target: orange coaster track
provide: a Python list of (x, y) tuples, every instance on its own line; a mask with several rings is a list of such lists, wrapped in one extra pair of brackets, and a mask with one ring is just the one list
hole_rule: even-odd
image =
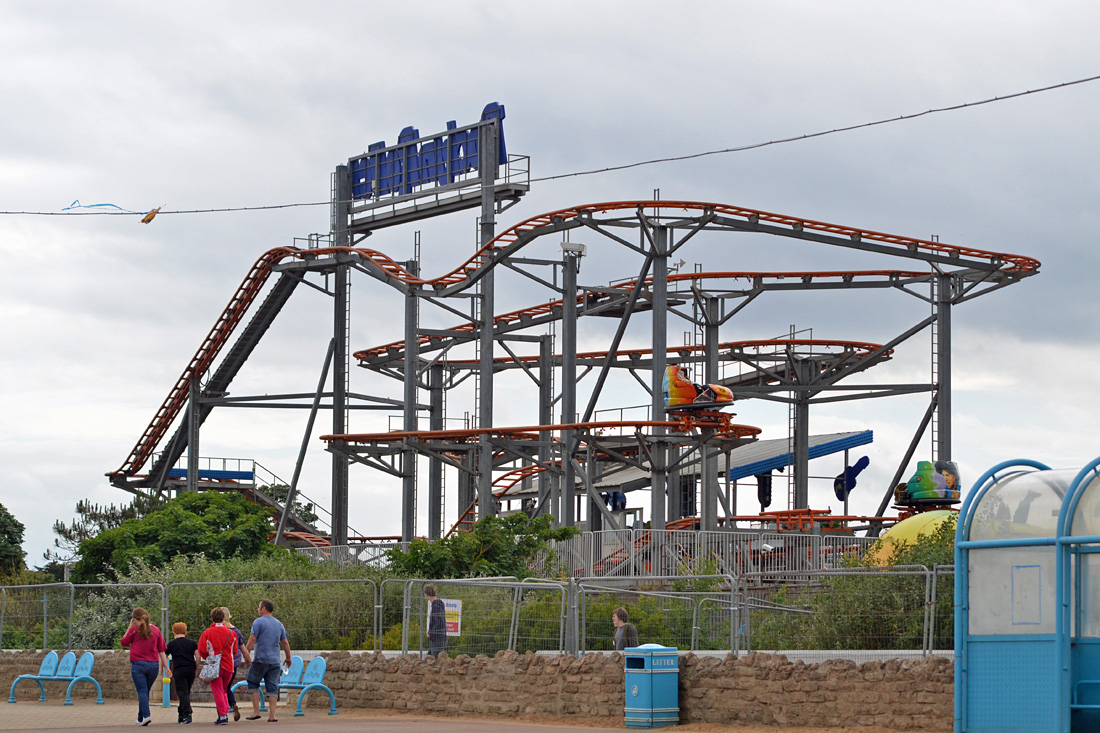
[[(857, 358), (864, 358), (882, 347), (882, 344), (844, 340), (814, 339), (762, 339), (720, 343), (718, 347), (719, 351), (744, 351), (767, 348), (804, 347), (839, 348), (851, 350)], [(667, 352), (684, 357), (703, 351), (704, 347), (700, 345), (667, 346)], [(541, 358), (537, 355), (513, 356), (495, 358), (493, 363), (535, 363)], [(627, 357), (640, 358), (652, 354), (653, 350), (649, 348), (621, 348), (615, 353)], [(608, 354), (605, 350), (591, 352), (577, 352), (577, 360), (604, 358)], [(472, 360), (448, 360), (451, 365), (473, 365), (479, 362)], [(883, 356), (889, 356), (894, 350), (890, 349), (883, 352)]]
[[(668, 282), (676, 282), (726, 279), (731, 280), (747, 280), (752, 282), (796, 280), (805, 283), (826, 280), (838, 280), (848, 283), (859, 280), (884, 279), (894, 281), (927, 277), (930, 273), (924, 272), (889, 270), (867, 270), (861, 271), (785, 272), (766, 273), (762, 272), (730, 272), (676, 273), (668, 276)], [(556, 300), (493, 316), (494, 325), (507, 325), (520, 324), (551, 313), (562, 307), (562, 300)], [(355, 359), (368, 362), (384, 356), (394, 356), (403, 353), (405, 345), (403, 340), (352, 353)], [(422, 351), (443, 340), (442, 336), (427, 334), (417, 338)], [(478, 330), (478, 325), (472, 321), (447, 329), (455, 333), (469, 333), (472, 337)], [(611, 288), (627, 293), (636, 285), (636, 279), (616, 284)], [(586, 305), (586, 299), (595, 299), (595, 294), (587, 294), (577, 297), (578, 306)]]
[(562, 431), (587, 431), (613, 429), (633, 429), (638, 432), (644, 428), (660, 427), (676, 431), (687, 431), (695, 429), (712, 429), (721, 434), (732, 437), (753, 437), (760, 434), (761, 429), (753, 426), (734, 424), (730, 421), (731, 416), (715, 412), (707, 412), (694, 415), (687, 413), (680, 414), (679, 419), (658, 421), (602, 421), (534, 426), (475, 428), (427, 431), (396, 431), (388, 432), (321, 436), (322, 442), (355, 445), (402, 442), (410, 439), (428, 441), (434, 440), (460, 443), (477, 440), (484, 435), (497, 438), (538, 440), (539, 433)]
[(919, 252), (955, 260), (963, 257), (986, 262), (995, 269), (1020, 273), (1039, 270), (1040, 262), (1033, 258), (890, 234), (724, 204), (693, 201), (639, 201), (635, 200), (591, 204), (557, 210), (532, 217), (509, 228), (494, 238), (463, 264), (445, 275), (428, 279), (419, 279), (383, 253), (363, 250), (375, 265), (393, 277), (406, 283), (430, 287), (439, 290), (460, 284), (496, 261), (498, 253), (514, 251), (538, 234), (540, 230), (568, 220), (590, 217), (595, 214), (616, 211), (692, 211), (739, 220), (754, 226), (768, 224), (787, 227), (794, 232), (816, 232), (849, 238), (853, 243), (872, 242), (902, 255)]
[(147, 462), (187, 403), (190, 381), (208, 370), (258, 295), (276, 264), (289, 259), (307, 259), (325, 255), (353, 254), (388, 277), (405, 284), (432, 288), (438, 292), (465, 289), (504, 256), (516, 251), (533, 239), (572, 219), (581, 224), (597, 214), (619, 211), (636, 211), (640, 218), (649, 210), (654, 218), (661, 212), (696, 211), (717, 220), (723, 218), (739, 222), (742, 228), (776, 234), (776, 227), (785, 227), (783, 234), (813, 240), (812, 233), (844, 237), (857, 247), (867, 242), (874, 251), (907, 255), (918, 252), (951, 265), (966, 265), (965, 258), (990, 270), (1021, 276), (1037, 272), (1041, 262), (1033, 258), (889, 234), (723, 204), (692, 201), (618, 201), (570, 207), (532, 217), (507, 229), (490, 241), (461, 266), (439, 277), (423, 279), (414, 275), (383, 253), (365, 248), (336, 247), (302, 250), (283, 246), (269, 250), (256, 261), (129, 455), (118, 470), (107, 474), (115, 479), (135, 476)]
[[(540, 433), (562, 430), (583, 431), (595, 431), (611, 429), (633, 429), (636, 433), (645, 428), (662, 427), (678, 432), (684, 432), (696, 429), (712, 429), (724, 436), (741, 438), (758, 436), (761, 428), (731, 423), (731, 416), (718, 412), (694, 413), (679, 413), (676, 420), (656, 421), (603, 421), (557, 425), (426, 431), (398, 431), (382, 433), (322, 436), (322, 441), (355, 444), (403, 443), (408, 440), (437, 441), (461, 443), (474, 442), (484, 435), (503, 438), (537, 440)], [(547, 470), (547, 466), (529, 465), (514, 469), (496, 478), (493, 483), (495, 498), (500, 499), (525, 479)], [(467, 529), (474, 524), (473, 516), (477, 505), (476, 499), (465, 510), (447, 534)]]
[(106, 474), (113, 477), (135, 476), (147, 462), (188, 401), (190, 383), (193, 377), (200, 376), (210, 368), (236, 328), (258, 296), (276, 264), (289, 259), (306, 259), (324, 255), (358, 252), (353, 248), (339, 247), (304, 250), (286, 247), (270, 249), (255, 262), (161, 406), (128, 457), (117, 471)]

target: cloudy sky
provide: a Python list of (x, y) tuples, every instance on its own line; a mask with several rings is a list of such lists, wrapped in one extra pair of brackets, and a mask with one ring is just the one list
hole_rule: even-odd
[[(0, 10), (0, 346), (0, 501), (27, 526), (25, 548), (32, 566), (50, 544), (53, 520), (71, 518), (78, 499), (114, 504), (129, 499), (103, 477), (122, 462), (252, 263), (266, 250), (329, 228), (327, 206), (160, 216), (146, 226), (135, 216), (48, 216), (7, 212), (59, 212), (75, 200), (137, 211), (215, 209), (326, 201), (332, 168), (410, 124), (427, 134), (474, 121), (491, 100), (506, 105), (508, 152), (528, 155), (536, 178), (777, 140), (1002, 96), (1099, 75), (1096, 4), (1077, 2), (614, 2), (488, 2), (360, 3), (3, 3)], [(571, 204), (652, 197), (707, 200), (1040, 258), (1042, 274), (955, 310), (955, 446), (965, 485), (998, 460), (1027, 456), (1061, 467), (1079, 466), (1097, 455), (1097, 238), (1099, 81), (955, 111), (744, 152), (535, 183), (522, 203), (499, 217), (500, 226)], [(882, 297), (800, 296), (755, 304), (723, 331), (723, 340), (776, 336), (794, 326), (825, 338), (885, 341), (927, 314), (927, 305), (894, 292)], [(318, 292), (300, 288), (233, 387), (237, 395), (311, 390), (323, 360), (331, 307)], [(871, 427), (877, 438), (853, 508), (874, 509), (924, 410), (923, 399), (896, 398), (820, 409), (810, 424), (814, 432)], [(203, 455), (252, 459), (288, 479), (304, 426), (304, 412), (216, 411), (203, 432)], [(708, 270), (906, 267), (903, 263), (764, 239), (705, 242), (683, 256)], [(473, 250), (476, 223), (469, 213), (379, 233), (368, 244), (401, 260), (410, 257), (418, 228), (427, 275), (449, 271)], [(400, 299), (364, 277), (353, 282), (353, 349), (393, 341)], [(352, 471), (351, 525), (366, 534), (398, 531), (398, 493), (377, 475)], [(582, 265), (581, 283), (597, 286), (638, 272), (603, 246)], [(928, 375), (927, 336), (872, 377), (885, 382)], [(314, 439), (301, 488), (327, 507), (327, 455)], [(738, 419), (784, 438), (785, 413), (749, 402), (738, 405)], [(508, 392), (497, 399), (499, 424), (529, 424), (529, 412)], [(531, 304), (521, 281), (501, 277), (500, 310)], [(580, 348), (602, 348), (608, 329), (600, 323), (582, 329)], [(385, 429), (387, 418), (354, 416), (353, 430)], [(356, 373), (352, 389), (401, 391)], [(816, 506), (830, 505), (824, 486), (810, 491)], [(646, 402), (622, 386), (621, 405)], [(451, 416), (473, 408), (456, 395)], [(644, 320), (628, 339), (645, 343)], [(445, 327), (450, 319), (431, 313), (427, 321)]]

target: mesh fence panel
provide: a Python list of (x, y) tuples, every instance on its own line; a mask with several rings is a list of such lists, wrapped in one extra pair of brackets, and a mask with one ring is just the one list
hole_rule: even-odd
[(56, 584), (6, 587), (0, 598), (0, 647), (20, 649), (69, 649), (71, 601), (71, 583)]
[(295, 551), (299, 554), (307, 557), (314, 563), (330, 563), (342, 566), (355, 566), (382, 569), (387, 565), (388, 561), (387, 553), (393, 549), (407, 550), (410, 543), (392, 542), (373, 542), (369, 543), (356, 543), (342, 546), (297, 548)]
[(187, 624), (189, 637), (196, 639), (210, 623), (210, 609), (224, 605), (230, 609), (234, 622), (247, 636), (261, 599), (271, 600), (275, 607), (274, 615), (285, 625), (292, 649), (373, 650), (375, 646), (375, 584), (368, 580), (337, 580), (333, 581), (279, 581), (223, 583), (189, 583), (173, 584), (168, 587), (168, 623), (183, 622)]
[(686, 650), (697, 649), (729, 649), (733, 619), (731, 612), (731, 587), (735, 580), (729, 575), (679, 575), (660, 578), (636, 578), (581, 582), (578, 587), (580, 649), (587, 651), (610, 650), (614, 648), (614, 627), (611, 618), (615, 609), (621, 607), (627, 611), (629, 621), (638, 629), (639, 643), (654, 643)]
[(933, 568), (933, 589), (929, 617), (929, 650), (941, 651), (954, 649), (954, 565), (938, 565)]
[[(434, 581), (437, 597), (443, 600), (449, 611), (448, 626), (457, 621), (457, 629), (449, 628), (446, 651), (452, 657), (459, 654), (474, 656), (480, 654), (490, 655), (511, 648), (513, 640), (513, 615), (517, 600), (517, 590), (512, 583)], [(430, 581), (410, 581), (409, 593), (410, 607), (408, 618), (409, 652), (427, 651), (426, 622), (428, 606), (423, 596), (423, 585)], [(459, 614), (455, 619), (455, 601), (461, 604)]]
[[(926, 643), (927, 601), (929, 597), (931, 573), (925, 568), (895, 567), (812, 572), (797, 574), (789, 572), (776, 575), (762, 574), (744, 578), (748, 621), (745, 630), (749, 647), (753, 650), (803, 653), (803, 658), (822, 659), (837, 655), (828, 652), (845, 651), (845, 656), (855, 659), (881, 658), (880, 652), (913, 652), (918, 655), (924, 652)], [(862, 655), (858, 652), (877, 652)]]
[(581, 588), (580, 642), (582, 651), (606, 651), (614, 649), (615, 628), (612, 622), (612, 613), (621, 606), (627, 610), (629, 622), (637, 628), (640, 644), (654, 643), (681, 649), (691, 649), (696, 607), (695, 600), (690, 597), (655, 591), (643, 591), (585, 586)]
[(658, 530), (620, 530), (589, 533), (555, 544), (556, 564), (543, 572), (544, 577), (562, 575), (575, 578), (658, 577), (687, 574), (698, 575), (717, 573), (736, 575), (750, 573), (836, 569), (844, 567), (846, 557), (862, 555), (876, 539), (831, 533), (818, 535), (789, 532)]
[(614, 577), (635, 575), (635, 561), (637, 553), (633, 530), (610, 530), (583, 534), (554, 544), (554, 554), (557, 568), (568, 577), (582, 578), (589, 577)]
[(142, 607), (149, 613), (152, 623), (158, 626), (166, 640), (171, 640), (170, 625), (165, 629), (162, 617), (164, 598), (164, 587), (158, 584), (95, 584), (74, 586), (74, 606), (72, 630), (72, 649), (109, 649), (118, 647), (120, 640), (127, 631), (134, 607)]
[(518, 591), (519, 595), (516, 611), (515, 627), (513, 648), (521, 654), (530, 651), (559, 651), (563, 650), (567, 605), (566, 589), (559, 585), (539, 584), (520, 584)]

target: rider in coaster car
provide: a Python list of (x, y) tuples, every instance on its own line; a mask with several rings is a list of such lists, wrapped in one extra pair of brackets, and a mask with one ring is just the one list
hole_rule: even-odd
[(677, 365), (670, 365), (666, 369), (663, 385), (664, 400), (667, 407), (672, 407), (703, 403), (733, 402), (733, 394), (731, 390), (721, 385), (703, 385), (692, 383), (687, 369)]

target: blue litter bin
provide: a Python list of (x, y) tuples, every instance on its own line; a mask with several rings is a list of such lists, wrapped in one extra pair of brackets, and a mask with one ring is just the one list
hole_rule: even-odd
[(653, 728), (678, 724), (678, 649), (654, 644), (647, 644), (625, 649), (625, 725), (629, 728)]

